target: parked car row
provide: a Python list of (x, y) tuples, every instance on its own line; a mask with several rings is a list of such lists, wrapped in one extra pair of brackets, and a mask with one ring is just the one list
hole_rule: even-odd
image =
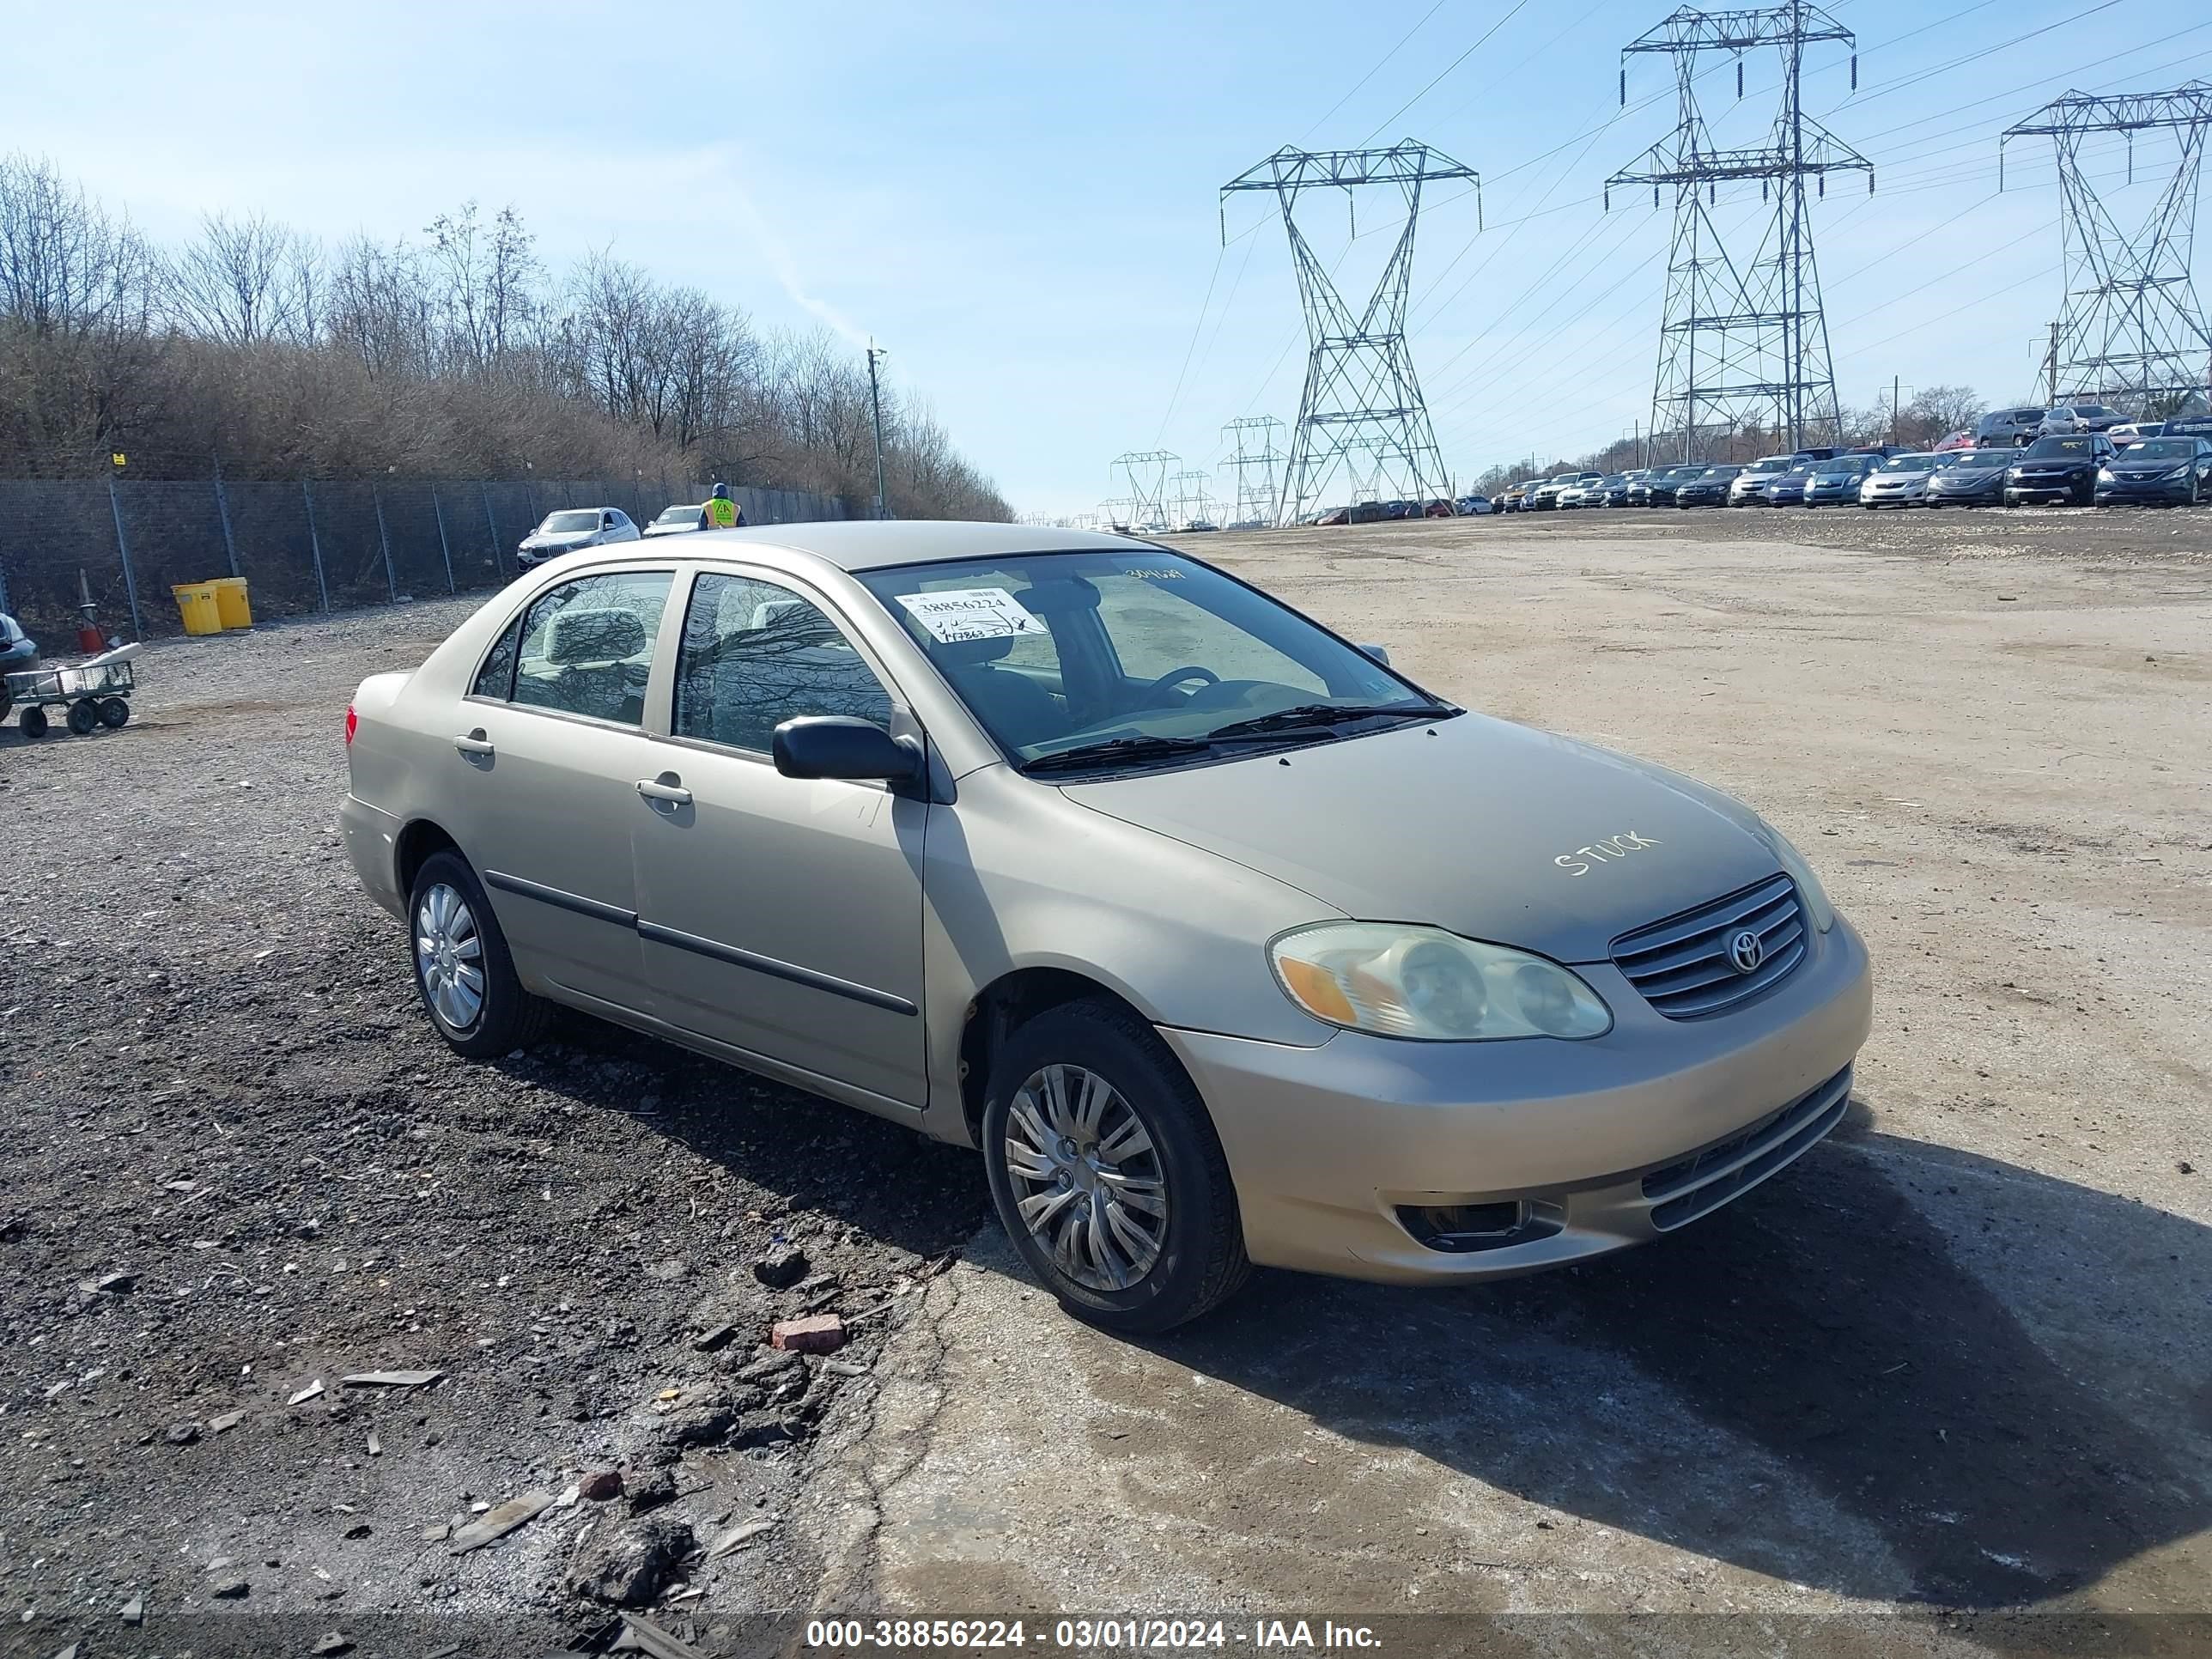
[(1302, 525), (1317, 526), (1355, 525), (1410, 519), (1484, 515), (1494, 511), (1491, 500), (1480, 495), (1467, 495), (1453, 499), (1367, 501), (1349, 506), (1332, 507), (1309, 514), (1299, 520)]
[[(1807, 449), (1742, 464), (1693, 463), (1606, 474), (1577, 471), (1515, 483), (1498, 495), (1495, 510), (1507, 513), (1634, 507), (1888, 506), (2194, 504), (2212, 499), (2212, 418), (2093, 426), (2112, 410), (2079, 404), (2056, 410), (1996, 410), (1980, 423), (1987, 437), (1956, 433), (1930, 451), (1906, 451), (1893, 446)], [(2033, 433), (2023, 422), (2030, 414), (2039, 418)]]

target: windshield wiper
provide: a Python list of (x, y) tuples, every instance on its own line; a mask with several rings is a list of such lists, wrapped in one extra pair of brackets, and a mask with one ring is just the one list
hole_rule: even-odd
[(1406, 719), (1438, 718), (1457, 712), (1446, 704), (1419, 703), (1356, 707), (1324, 703), (1292, 706), (1228, 724), (1207, 734), (1207, 741), (1273, 735), (1300, 730), (1328, 731), (1331, 727), (1378, 717)]
[(1021, 764), (1018, 769), (1029, 775), (1045, 772), (1114, 767), (1120, 764), (1184, 758), (1212, 753), (1214, 745), (1206, 738), (1182, 737), (1139, 736), (1102, 740), (1041, 756)]

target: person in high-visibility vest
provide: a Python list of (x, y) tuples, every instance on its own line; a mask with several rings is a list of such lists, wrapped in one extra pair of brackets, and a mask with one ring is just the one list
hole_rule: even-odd
[(710, 497), (702, 507), (702, 529), (730, 528), (743, 526), (744, 520), (742, 510), (732, 498), (730, 489), (726, 483), (718, 483), (714, 485)]

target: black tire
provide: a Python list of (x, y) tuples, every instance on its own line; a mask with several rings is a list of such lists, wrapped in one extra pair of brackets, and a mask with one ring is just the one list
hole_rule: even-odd
[[(1050, 1009), (1015, 1031), (993, 1064), (981, 1129), (992, 1197), (1001, 1222), (1030, 1269), (1075, 1317), (1117, 1334), (1139, 1337), (1164, 1332), (1201, 1316), (1239, 1289), (1249, 1272), (1235, 1193), (1224, 1155), (1202, 1101), (1187, 1075), (1150, 1026), (1125, 1006), (1105, 1001), (1081, 1000)], [(1079, 1066), (1110, 1084), (1152, 1141), (1167, 1202), (1165, 1233), (1157, 1260), (1136, 1283), (1121, 1291), (1087, 1287), (1060, 1270), (1022, 1218), (1006, 1158), (1011, 1112), (1015, 1097), (1034, 1076), (1054, 1064)]]
[(67, 714), (67, 724), (71, 733), (79, 737), (91, 734), (99, 728), (100, 718), (96, 702), (88, 699), (70, 704)]
[[(409, 961), (418, 996), (434, 1028), (455, 1051), (474, 1059), (493, 1058), (535, 1043), (545, 1035), (552, 1015), (551, 1004), (524, 989), (515, 973), (510, 952), (483, 887), (464, 857), (447, 849), (427, 857), (411, 884), (408, 907)], [(481, 1001), (472, 1018), (457, 1022), (440, 1009), (426, 981), (423, 953), (417, 946), (425, 906), (441, 886), (452, 890), (466, 904), (481, 952), (476, 959), (483, 981)]]
[(19, 721), (20, 731), (27, 739), (36, 740), (46, 736), (50, 728), (50, 722), (42, 707), (33, 705), (23, 708)]
[(130, 706), (126, 699), (118, 696), (112, 696), (100, 701), (98, 706), (99, 717), (102, 724), (111, 729), (120, 729), (128, 722), (130, 716)]

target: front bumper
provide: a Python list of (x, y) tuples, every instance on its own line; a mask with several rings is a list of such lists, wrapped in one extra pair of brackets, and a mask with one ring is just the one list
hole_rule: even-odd
[(2004, 485), (1998, 483), (1972, 489), (1941, 489), (1930, 487), (1924, 495), (1924, 504), (1930, 506), (2001, 505)]
[(1910, 505), (1920, 502), (1924, 499), (1925, 483), (1917, 483), (1911, 486), (1863, 486), (1857, 496), (1862, 506)]
[[(1754, 1003), (1705, 1020), (1672, 1021), (1657, 1014), (1610, 963), (1577, 969), (1613, 1009), (1617, 1024), (1605, 1037), (1578, 1042), (1421, 1043), (1340, 1032), (1315, 1048), (1173, 1029), (1162, 1030), (1206, 1101), (1233, 1175), (1249, 1255), (1261, 1264), (1390, 1282), (1444, 1282), (1522, 1274), (1645, 1242), (1730, 1200), (1808, 1149), (1841, 1119), (1853, 1059), (1871, 1028), (1871, 975), (1863, 942), (1841, 918), (1790, 975)], [(1518, 1204), (1528, 1224), (1495, 1248), (1443, 1251), (1418, 1243), (1399, 1210)]]
[(2147, 481), (2116, 480), (2097, 483), (2093, 498), (2098, 505), (2132, 504), (2157, 505), (2189, 504), (2192, 483), (2188, 477), (2169, 477)]
[(2027, 503), (2045, 501), (2081, 501), (2089, 499), (2094, 489), (2094, 476), (2076, 475), (2008, 480), (2004, 491), (2010, 502)]

